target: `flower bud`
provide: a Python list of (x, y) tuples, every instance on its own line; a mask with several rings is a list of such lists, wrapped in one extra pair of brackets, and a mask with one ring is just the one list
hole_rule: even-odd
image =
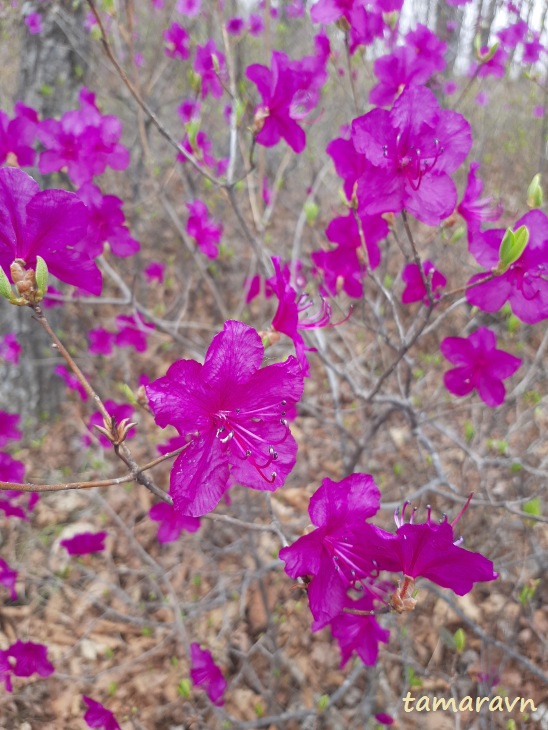
[(542, 207), (543, 201), (543, 191), (541, 185), (541, 174), (537, 173), (533, 178), (527, 190), (527, 203), (528, 207), (533, 209)]

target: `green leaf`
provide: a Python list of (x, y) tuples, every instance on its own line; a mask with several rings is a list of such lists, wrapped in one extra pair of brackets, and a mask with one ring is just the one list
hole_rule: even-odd
[(9, 280), (7, 276), (2, 267), (0, 267), (0, 295), (9, 301), (13, 301), (14, 297), (13, 291)]
[(494, 273), (500, 275), (506, 272), (510, 266), (520, 258), (524, 251), (529, 239), (529, 232), (526, 226), (522, 226), (516, 231), (512, 231), (509, 227), (506, 231), (501, 242), (499, 253), (499, 262)]
[(191, 687), (190, 680), (187, 678), (182, 679), (177, 688), (177, 691), (180, 696), (184, 698), (189, 698), (191, 693)]
[(542, 513), (541, 506), (540, 498), (538, 496), (523, 504), (522, 508), (525, 513), (533, 516), (540, 517)]
[(460, 628), (456, 630), (453, 636), (453, 640), (455, 648), (458, 654), (462, 653), (465, 647), (466, 641), (466, 636), (464, 630)]
[(327, 707), (329, 702), (329, 696), (326, 694), (322, 694), (318, 701), (318, 711), (320, 712), (324, 711)]
[(541, 174), (537, 173), (533, 178), (527, 190), (527, 206), (533, 209), (541, 208), (543, 204), (543, 191), (541, 185)]
[(307, 222), (310, 226), (314, 223), (318, 215), (319, 211), (319, 206), (315, 203), (313, 201), (305, 202), (304, 209), (305, 213)]

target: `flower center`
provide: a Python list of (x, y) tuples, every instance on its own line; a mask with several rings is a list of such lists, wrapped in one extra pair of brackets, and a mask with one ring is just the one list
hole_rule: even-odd
[[(278, 454), (274, 447), (284, 442), (290, 433), (286, 418), (286, 409), (287, 403), (285, 399), (275, 406), (271, 405), (251, 410), (243, 410), (239, 408), (228, 410), (219, 410), (212, 416), (216, 430), (216, 438), (237, 458), (244, 461), (249, 461), (263, 479), (269, 483), (273, 483), (276, 478), (276, 471), (271, 471), (269, 475), (264, 472), (278, 458)], [(254, 430), (254, 425), (278, 420), (283, 429), (280, 438), (269, 442)]]
[[(418, 190), (423, 176), (434, 168), (439, 158), (444, 153), (444, 148), (436, 137), (433, 141), (433, 152), (427, 152), (410, 143), (407, 134), (399, 133), (396, 139), (396, 150), (395, 155), (391, 158), (397, 171), (405, 176), (414, 191)], [(383, 154), (385, 158), (390, 159), (388, 149), (388, 145), (383, 145)]]

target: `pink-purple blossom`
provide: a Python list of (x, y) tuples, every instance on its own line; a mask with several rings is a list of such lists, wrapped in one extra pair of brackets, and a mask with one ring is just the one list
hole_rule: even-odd
[[(517, 221), (514, 230), (524, 226), (529, 230), (529, 240), (521, 256), (502, 274), (488, 278), (489, 272), (498, 267), (500, 246), (505, 233), (505, 229), (492, 229), (476, 235), (470, 242), (470, 250), (476, 259), (487, 271), (475, 275), (470, 279), (466, 295), (468, 302), (487, 312), (497, 311), (508, 301), (515, 316), (529, 324), (534, 324), (548, 318), (548, 218), (543, 211), (536, 209), (529, 212)], [(476, 283), (486, 279), (483, 283)]]
[(227, 683), (220, 669), (215, 663), (209, 650), (203, 650), (198, 643), (194, 642), (190, 646), (191, 662), (190, 676), (194, 685), (203, 688), (207, 693), (211, 701), (216, 705), (220, 706), (224, 704), (223, 695), (227, 687)]
[(19, 414), (11, 414), (5, 411), (0, 411), (0, 447), (4, 446), (11, 440), (19, 440), (22, 436), (22, 434), (18, 427), (20, 416)]
[(120, 726), (117, 721), (113, 713), (106, 708), (100, 703), (87, 696), (81, 696), (88, 708), (84, 715), (84, 720), (88, 726), (90, 728), (106, 730), (121, 730)]
[(174, 21), (170, 27), (163, 31), (163, 35), (165, 42), (164, 51), (165, 55), (171, 58), (179, 58), (183, 60), (190, 58), (190, 38), (188, 33), (184, 27)]
[[(428, 305), (429, 301), (426, 287), (418, 264), (411, 263), (406, 265), (402, 273), (402, 278), (406, 286), (402, 293), (402, 303), (407, 304), (420, 301)], [(434, 299), (439, 299), (441, 295), (441, 289), (445, 287), (447, 281), (444, 275), (434, 267), (431, 261), (425, 260), (423, 264), (424, 277), (430, 281), (430, 290)]]
[(145, 352), (148, 346), (148, 337), (156, 327), (144, 319), (139, 311), (131, 315), (120, 315), (116, 317), (116, 324), (119, 330), (115, 335), (115, 345), (122, 348), (127, 347), (132, 347), (138, 352)]
[(47, 657), (47, 646), (32, 642), (25, 642), (18, 640), (6, 650), (7, 656), (14, 660), (11, 670), (15, 676), (24, 677), (28, 677), (36, 673), (43, 677), (50, 676), (55, 670), (53, 665)]
[(255, 489), (272, 491), (282, 486), (295, 463), (297, 445), (289, 430), (285, 412), (301, 398), (303, 387), (301, 369), (295, 357), (260, 369), (264, 353), (264, 346), (257, 332), (242, 322), (227, 321), (222, 332), (213, 338), (203, 365), (193, 360), (181, 360), (172, 364), (166, 375), (146, 386), (147, 396), (157, 424), (162, 427), (173, 425), (181, 435), (189, 434), (189, 445), (176, 459), (170, 474), (170, 491), (176, 509), (183, 514), (198, 517), (214, 509), (229, 485), (229, 480)]
[(104, 531), (95, 533), (89, 532), (78, 533), (71, 538), (61, 540), (60, 545), (65, 548), (70, 555), (84, 555), (102, 551), (106, 548), (104, 543), (108, 533)]
[(17, 578), (18, 572), (10, 567), (7, 562), (0, 558), (0, 584), (8, 589), (10, 593), (10, 597), (12, 601), (17, 600), (17, 593), (15, 589), (15, 585)]
[(84, 251), (92, 258), (102, 254), (105, 242), (109, 244), (110, 249), (115, 256), (126, 257), (136, 254), (140, 247), (139, 242), (132, 238), (125, 222), (125, 216), (122, 210), (123, 201), (118, 197), (111, 195), (103, 195), (99, 187), (91, 183), (85, 183), (77, 192), (78, 197), (83, 201), (87, 208), (89, 216), (88, 228), (86, 236), (79, 244), (79, 248)]
[(155, 261), (151, 261), (148, 265), (143, 271), (143, 273), (149, 283), (156, 281), (160, 284), (164, 283), (165, 268), (165, 264)]
[(35, 110), (22, 104), (21, 102), (17, 102), (14, 107), (15, 117), (10, 120), (7, 114), (0, 110), (0, 164), (14, 164), (21, 167), (34, 165), (35, 157), (34, 144), (38, 122), (38, 116)]
[(482, 221), (497, 221), (502, 213), (502, 204), (494, 205), (493, 196), (481, 197), (483, 190), (483, 182), (477, 177), (476, 172), (479, 167), (479, 162), (473, 161), (470, 166), (466, 189), (460, 204), (457, 209), (458, 212), (466, 222), (468, 231), (468, 238), (471, 243), (474, 238), (480, 231)]
[(119, 141), (122, 131), (121, 121), (113, 115), (102, 115), (95, 102), (95, 95), (84, 87), (80, 93), (80, 108), (66, 112), (59, 121), (54, 119), (46, 119), (39, 124), (37, 134), (45, 149), (40, 155), (39, 169), (42, 174), (48, 174), (65, 168), (72, 183), (78, 186), (90, 181), (95, 176), (102, 174), (108, 166), (116, 170), (125, 170), (129, 164), (129, 151)]
[(163, 502), (155, 505), (149, 510), (149, 519), (160, 523), (158, 529), (157, 538), (160, 543), (169, 543), (178, 540), (183, 531), (194, 533), (200, 528), (201, 522), (198, 517), (193, 517), (182, 514), (169, 504)]
[(12, 333), (9, 333), (0, 338), (0, 359), (2, 359), (6, 362), (10, 362), (14, 364), (18, 364), (20, 355), (22, 348), (17, 339), (16, 335)]
[(78, 249), (78, 245), (86, 235), (88, 223), (88, 214), (85, 206), (75, 194), (62, 190), (40, 190), (38, 184), (22, 170), (3, 167), (0, 171), (0, 265), (10, 278), (10, 266), (15, 259), (23, 260), (27, 268), (36, 269), (36, 256), (41, 256), (47, 264), (50, 273), (66, 283), (79, 287), (93, 294), (100, 294), (102, 287), (101, 273), (92, 259), (84, 252)]
[(88, 394), (82, 384), (73, 373), (72, 373), (63, 365), (56, 365), (53, 371), (64, 380), (68, 388), (77, 392), (82, 400), (85, 401), (88, 399)]
[[(373, 615), (362, 615), (341, 611), (331, 622), (331, 633), (338, 643), (341, 653), (341, 670), (355, 652), (366, 666), (375, 666), (378, 657), (379, 643), (388, 643), (390, 634), (389, 630), (382, 628)], [(360, 611), (370, 611), (377, 608), (371, 593), (367, 593), (356, 601), (347, 597), (344, 605), (345, 609)]]
[(210, 215), (207, 205), (202, 201), (198, 199), (186, 204), (190, 214), (187, 223), (187, 232), (195, 241), (199, 248), (208, 258), (213, 259), (217, 257), (219, 253), (218, 248), (223, 232), (223, 228), (222, 224), (216, 222)]
[(308, 595), (310, 607), (314, 619), (313, 630), (318, 630), (333, 620), (343, 609), (347, 600), (347, 591), (361, 579), (368, 577), (374, 570), (373, 554), (369, 552), (362, 536), (366, 519), (375, 515), (380, 506), (380, 492), (372, 477), (366, 474), (353, 474), (338, 482), (326, 478), (310, 500), (309, 516), (316, 529), (301, 537), (295, 543), (280, 550), (280, 558), (286, 563), (285, 571), (293, 579), (306, 576), (311, 579), (308, 585)]
[(490, 407), (496, 407), (503, 403), (505, 396), (505, 389), (502, 381), (512, 376), (520, 366), (522, 360), (504, 351), (496, 348), (496, 335), (486, 327), (481, 327), (466, 338), (454, 337), (445, 338), (441, 343), (440, 348), (444, 357), (457, 367), (446, 372), (444, 376), (444, 384), (449, 391), (459, 397), (467, 395), (476, 389), (481, 399)]
[(224, 54), (218, 49), (213, 39), (209, 39), (205, 45), (197, 45), (194, 66), (194, 70), (201, 80), (201, 98), (204, 99), (210, 94), (217, 99), (223, 95), (223, 81), (227, 78), (226, 60)]
[(405, 209), (425, 224), (435, 226), (452, 213), (457, 201), (456, 188), (450, 176), (466, 158), (472, 143), (470, 126), (463, 116), (450, 110), (441, 110), (434, 94), (426, 86), (407, 86), (390, 111), (377, 108), (352, 122), (352, 140), (355, 150), (364, 156), (367, 162), (366, 170), (358, 182), (359, 213), (371, 215), (392, 212), (396, 214)]
[(201, 0), (178, 0), (176, 6), (176, 10), (181, 14), (185, 15), (189, 17), (195, 17), (200, 14), (201, 8)]
[(41, 33), (43, 29), (42, 22), (42, 16), (36, 12), (32, 12), (25, 16), (24, 22), (27, 27), (30, 34), (36, 35)]

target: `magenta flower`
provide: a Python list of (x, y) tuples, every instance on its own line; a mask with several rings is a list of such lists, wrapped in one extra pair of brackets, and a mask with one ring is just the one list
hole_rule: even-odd
[(122, 257), (127, 257), (135, 254), (140, 248), (139, 242), (132, 238), (125, 222), (125, 217), (122, 209), (123, 201), (118, 197), (111, 195), (103, 196), (99, 187), (91, 183), (86, 183), (77, 191), (77, 195), (87, 207), (89, 215), (89, 220), (87, 234), (79, 245), (79, 249), (86, 252), (92, 258), (102, 255), (104, 244), (108, 243), (113, 254)]
[(379, 266), (381, 258), (378, 243), (388, 235), (388, 225), (384, 219), (379, 216), (360, 216), (365, 242), (365, 253), (364, 251), (358, 224), (353, 214), (332, 219), (326, 230), (327, 239), (337, 244), (336, 250), (312, 252), (311, 257), (315, 264), (324, 274), (324, 282), (326, 287), (331, 294), (336, 295), (342, 288), (348, 296), (360, 299), (363, 295), (363, 281), (367, 273), (368, 269), (373, 270)]
[(235, 321), (227, 321), (222, 332), (215, 336), (209, 348), (203, 366), (192, 360), (180, 360), (172, 365), (165, 376), (146, 386), (147, 396), (157, 424), (162, 427), (173, 425), (181, 435), (190, 434), (189, 446), (177, 458), (171, 471), (170, 490), (176, 509), (186, 515), (200, 516), (214, 509), (229, 485), (229, 480), (256, 489), (273, 491), (282, 485), (295, 464), (297, 445), (290, 433), (285, 412), (300, 399), (303, 389), (303, 380), (299, 364), (295, 358), (260, 369), (265, 349), (258, 334), (251, 327)]
[(220, 706), (224, 704), (222, 697), (227, 687), (227, 683), (220, 669), (214, 662), (211, 653), (207, 650), (202, 650), (199, 644), (195, 642), (190, 646), (191, 656), (191, 663), (190, 676), (194, 685), (203, 687), (212, 702), (216, 705)]
[[(331, 633), (338, 643), (341, 653), (341, 669), (344, 667), (354, 652), (358, 655), (365, 665), (372, 666), (376, 664), (380, 642), (387, 644), (391, 633), (380, 626), (374, 616), (353, 614), (342, 611), (331, 621)], [(376, 608), (374, 601), (370, 593), (357, 600), (347, 598), (343, 608), (365, 611), (370, 611)]]
[(179, 107), (177, 108), (177, 112), (183, 124), (186, 124), (194, 119), (198, 119), (200, 115), (200, 111), (201, 107), (200, 103), (192, 99), (184, 99), (181, 103)]
[(308, 586), (308, 595), (311, 611), (314, 618), (313, 631), (319, 630), (330, 622), (340, 613), (346, 604), (348, 588), (353, 587), (357, 581), (369, 577), (373, 571), (375, 554), (369, 551), (362, 537), (366, 519), (376, 514), (380, 505), (380, 493), (372, 477), (365, 474), (352, 474), (338, 483), (326, 478), (311, 498), (308, 510), (311, 522), (318, 528), (301, 537), (292, 545), (281, 550), (279, 556), (286, 563), (285, 572), (293, 579), (306, 576), (313, 577)]
[(14, 364), (18, 364), (20, 355), (22, 348), (17, 339), (16, 335), (11, 332), (0, 338), (0, 358), (6, 362), (10, 362)]
[(397, 530), (395, 536), (369, 523), (364, 526), (362, 538), (375, 558), (378, 569), (403, 573), (404, 578), (400, 587), (391, 601), (392, 608), (402, 611), (401, 605), (393, 599), (398, 598), (404, 601), (411, 601), (411, 609), (414, 604), (414, 599), (409, 591), (413, 589), (413, 581), (419, 577), (424, 577), (441, 587), (451, 589), (458, 595), (465, 595), (471, 591), (475, 582), (495, 580), (499, 575), (493, 570), (493, 563), (482, 555), (459, 547), (462, 538), (455, 540), (453, 528), (459, 520), (469, 504), (470, 498), (464, 508), (450, 524), (446, 518), (440, 523), (434, 523), (431, 518), (431, 511), (429, 507), (427, 522), (422, 524), (415, 524), (413, 520), (414, 512), (409, 523), (405, 523), (405, 511), (409, 503), (405, 503), (400, 519), (398, 509), (395, 515)]
[(10, 278), (10, 266), (15, 259), (22, 259), (28, 268), (36, 268), (36, 256), (41, 256), (47, 264), (50, 273), (66, 283), (79, 287), (90, 293), (100, 295), (102, 287), (101, 273), (93, 260), (76, 247), (86, 234), (88, 222), (87, 209), (75, 194), (61, 190), (46, 190), (41, 192), (37, 183), (20, 169), (4, 168), (0, 170), (0, 265)]
[(35, 12), (27, 14), (24, 20), (30, 34), (35, 35), (41, 33), (43, 28), (42, 23), (42, 18), (40, 14)]
[[(508, 60), (508, 52), (501, 46), (499, 46), (492, 57), (487, 61), (481, 64), (474, 63), (468, 71), (468, 76), (473, 76), (477, 69), (477, 76), (481, 78), (492, 76), (495, 78), (503, 78), (506, 72), (506, 63)], [(489, 51), (489, 47), (482, 46), (479, 53), (485, 56)]]
[(53, 371), (64, 380), (68, 388), (77, 392), (82, 400), (85, 401), (88, 399), (88, 394), (79, 380), (63, 365), (56, 365)]
[[(2, 510), (7, 518), (14, 517), (24, 520), (28, 519), (26, 510), (31, 511), (39, 497), (37, 494), (31, 494), (28, 498), (21, 492), (10, 490), (2, 490), (0, 493), (0, 510)], [(15, 483), (22, 483), (25, 475), (25, 465), (21, 462), (14, 459), (8, 454), (4, 452), (0, 452), (0, 481)], [(27, 504), (26, 508), (15, 503), (23, 500), (27, 500)]]
[[(402, 278), (406, 285), (402, 295), (402, 303), (407, 304), (420, 301), (428, 305), (429, 301), (426, 288), (418, 265), (414, 263), (410, 263), (405, 266), (402, 274)], [(433, 264), (428, 260), (424, 260), (423, 269), (426, 278), (430, 280), (430, 288), (434, 299), (439, 299), (441, 295), (440, 290), (446, 286), (447, 281), (444, 275), (435, 268)]]
[(49, 676), (55, 671), (53, 666), (47, 657), (47, 647), (41, 644), (30, 642), (23, 642), (18, 640), (6, 650), (7, 656), (15, 660), (15, 662), (12, 666), (12, 671), (15, 676), (24, 677), (28, 677), (35, 673), (43, 677)]
[(367, 168), (367, 164), (366, 157), (356, 151), (352, 140), (341, 137), (333, 140), (327, 145), (326, 152), (333, 160), (337, 174), (344, 180), (343, 190), (348, 200), (352, 199), (356, 188), (356, 184), (358, 180), (364, 173)]
[(505, 396), (505, 390), (502, 380), (509, 378), (515, 373), (522, 363), (521, 359), (511, 355), (505, 351), (496, 349), (496, 338), (494, 333), (485, 327), (481, 327), (467, 338), (450, 337), (446, 338), (441, 342), (440, 349), (445, 358), (459, 367), (447, 371), (444, 376), (444, 384), (449, 391), (459, 397), (467, 395), (476, 388), (481, 399), (490, 407), (496, 407), (503, 403)]
[(255, 13), (251, 13), (248, 20), (248, 29), (251, 36), (258, 37), (263, 33), (264, 29), (264, 24), (263, 20), (261, 16)]
[(0, 448), (7, 444), (11, 440), (19, 440), (22, 436), (21, 431), (17, 428), (20, 418), (20, 414), (12, 414), (0, 410)]
[(115, 718), (114, 714), (98, 702), (87, 696), (81, 696), (86, 705), (87, 705), (88, 709), (84, 715), (84, 720), (89, 728), (101, 728), (104, 730), (121, 730), (120, 726)]
[(497, 221), (502, 213), (502, 206), (499, 202), (496, 206), (493, 206), (493, 200), (492, 196), (485, 197), (481, 198), (483, 190), (483, 183), (476, 175), (476, 171), (479, 167), (479, 163), (474, 161), (470, 163), (470, 171), (468, 177), (466, 189), (461, 202), (458, 207), (457, 210), (467, 224), (469, 241), (471, 242), (475, 235), (480, 232), (482, 221)]
[(235, 16), (231, 18), (227, 21), (225, 26), (228, 34), (235, 36), (239, 36), (243, 31), (245, 27), (245, 23), (243, 18)]
[(107, 355), (111, 354), (115, 340), (115, 334), (110, 332), (103, 328), (99, 328), (88, 331), (89, 347), (88, 349), (91, 354), (96, 354)]
[(11, 670), (12, 668), (9, 660), (7, 651), (0, 650), (0, 682), (4, 682), (5, 690), (11, 693), (13, 689), (11, 678)]
[(283, 268), (279, 257), (273, 255), (272, 260), (276, 274), (265, 282), (278, 300), (278, 306), (272, 321), (272, 328), (276, 331), (284, 334), (291, 338), (294, 344), (297, 358), (302, 369), (303, 377), (310, 377), (310, 369), (306, 355), (306, 353), (316, 350), (307, 346), (298, 330), (313, 329), (335, 326), (329, 323), (332, 312), (331, 307), (326, 300), (322, 298), (319, 310), (313, 315), (308, 314), (315, 303), (308, 293), (297, 294), (290, 282), (291, 276), (289, 267), (286, 263)]
[(193, 68), (201, 80), (201, 98), (204, 99), (210, 94), (215, 98), (220, 98), (224, 91), (222, 81), (227, 75), (225, 55), (217, 49), (214, 39), (209, 39), (204, 46), (197, 45), (196, 50), (196, 55)]
[(509, 26), (498, 32), (497, 35), (503, 45), (508, 49), (513, 49), (521, 42), (525, 39), (528, 31), (528, 25), (524, 20), (520, 19), (516, 23)]
[(64, 547), (70, 555), (84, 555), (102, 551), (106, 548), (104, 542), (108, 533), (104, 531), (96, 533), (86, 532), (75, 535), (71, 538), (62, 540), (59, 544)]
[(122, 131), (122, 124), (117, 117), (110, 115), (103, 116), (96, 105), (94, 94), (83, 88), (80, 93), (80, 108), (64, 113), (60, 120), (47, 119), (40, 123), (37, 132), (39, 138), (46, 149), (40, 154), (39, 169), (42, 174), (48, 174), (65, 168), (72, 183), (78, 187), (89, 181), (95, 176), (102, 174), (108, 166), (116, 170), (125, 170), (129, 164), (129, 152), (119, 141)]
[(546, 49), (540, 41), (540, 33), (533, 33), (532, 39), (524, 44), (523, 56), (522, 61), (525, 64), (534, 64), (539, 60), (541, 53)]
[(290, 115), (292, 119), (297, 120), (303, 119), (319, 103), (321, 90), (328, 77), (326, 66), (331, 54), (331, 50), (329, 40), (323, 32), (314, 37), (315, 54), (291, 62), (291, 68), (297, 75), (299, 82), (299, 87), (291, 100)]
[(404, 87), (411, 84), (425, 84), (433, 74), (444, 70), (446, 65), (444, 55), (447, 49), (446, 44), (424, 25), (418, 24), (415, 30), (408, 33), (405, 38), (405, 46), (398, 47), (391, 53), (376, 59), (374, 66), (374, 72), (380, 82), (370, 91), (369, 102), (378, 106), (386, 106), (393, 103), (396, 98)]
[(20, 167), (34, 165), (35, 156), (34, 145), (38, 123), (38, 116), (35, 110), (22, 104), (18, 101), (15, 105), (15, 117), (11, 121), (6, 113), (0, 110), (0, 163), (15, 164)]
[[(516, 317), (529, 324), (534, 324), (548, 318), (548, 217), (540, 210), (532, 210), (523, 216), (514, 226), (514, 231), (525, 225), (529, 232), (529, 241), (519, 259), (510, 265), (506, 272), (486, 282), (472, 286), (465, 292), (468, 302), (487, 312), (498, 311), (508, 301)], [(476, 236), (470, 245), (470, 251), (481, 265), (491, 270), (498, 265), (500, 245), (505, 233), (505, 229), (493, 229)], [(469, 285), (486, 278), (488, 271), (474, 275), (469, 281)]]
[(254, 125), (256, 129), (255, 139), (257, 143), (267, 147), (275, 146), (283, 138), (294, 151), (299, 154), (304, 150), (306, 143), (306, 136), (304, 131), (297, 123), (292, 112), (293, 99), (301, 87), (301, 80), (299, 72), (294, 69), (292, 64), (286, 54), (278, 51), (272, 51), (271, 68), (258, 64), (253, 64), (247, 67), (246, 75), (257, 87), (258, 91), (262, 98), (262, 102), (255, 110), (255, 120)]
[(156, 261), (152, 261), (143, 271), (143, 273), (147, 279), (149, 283), (156, 281), (160, 284), (164, 283), (165, 264)]
[(166, 43), (164, 50), (165, 55), (171, 58), (179, 58), (184, 60), (190, 58), (190, 51), (189, 47), (190, 39), (189, 35), (185, 28), (175, 22), (170, 27), (163, 31), (163, 36)]
[(10, 597), (12, 601), (17, 600), (17, 594), (15, 588), (18, 572), (10, 568), (7, 562), (0, 558), (0, 584), (4, 585), (10, 592)]
[(424, 86), (407, 86), (390, 111), (375, 109), (352, 122), (352, 141), (357, 152), (364, 155), (368, 163), (366, 170), (358, 182), (359, 213), (371, 215), (392, 212), (396, 214), (405, 209), (425, 224), (435, 226), (452, 213), (457, 201), (456, 188), (449, 174), (455, 171), (467, 156), (472, 143), (470, 125), (461, 115), (449, 110), (441, 110), (433, 93)]
[(149, 511), (149, 519), (160, 523), (157, 534), (158, 541), (162, 543), (168, 543), (178, 540), (183, 530), (191, 533), (195, 532), (200, 528), (201, 522), (199, 518), (181, 514), (170, 505), (164, 502), (154, 505)]
[(138, 352), (145, 352), (148, 346), (148, 337), (155, 328), (154, 324), (146, 322), (139, 311), (132, 315), (120, 315), (116, 317), (116, 323), (118, 327), (118, 331), (115, 336), (115, 345), (122, 348), (127, 347), (132, 347)]
[(176, 7), (177, 12), (178, 12), (189, 17), (195, 17), (200, 14), (201, 8), (201, 0), (178, 0)]
[(186, 204), (190, 214), (187, 223), (187, 232), (196, 242), (201, 251), (209, 258), (214, 259), (219, 255), (218, 248), (223, 232), (223, 226), (210, 217), (209, 211), (207, 205), (202, 201), (198, 199), (194, 201)]

